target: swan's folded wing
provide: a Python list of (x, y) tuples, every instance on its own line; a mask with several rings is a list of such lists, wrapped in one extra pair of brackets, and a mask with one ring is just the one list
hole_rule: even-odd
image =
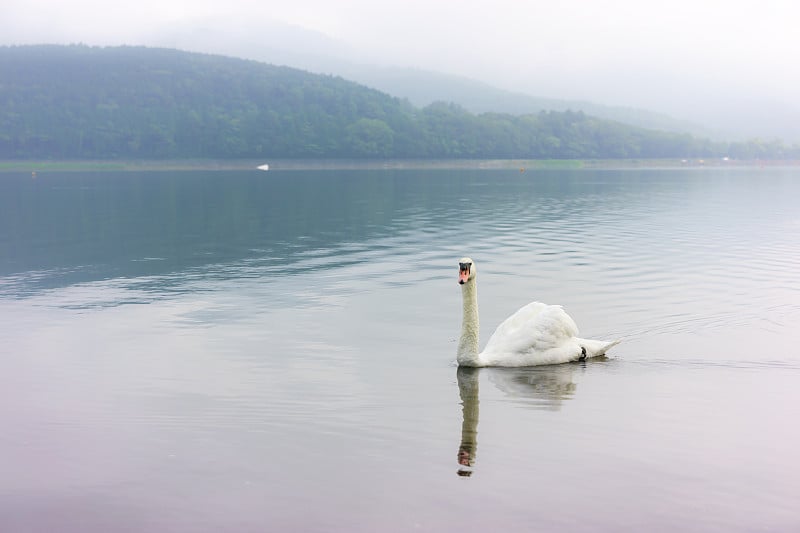
[(543, 304), (539, 302), (533, 302), (523, 307), (499, 325), (485, 347), (484, 352), (497, 354), (504, 353), (518, 353), (543, 352), (564, 346), (564, 344), (578, 334), (578, 329), (574, 322), (560, 306)]

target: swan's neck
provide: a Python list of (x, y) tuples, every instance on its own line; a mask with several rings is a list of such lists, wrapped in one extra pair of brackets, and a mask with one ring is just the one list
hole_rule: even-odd
[(478, 357), (479, 351), (479, 322), (477, 296), (477, 292), (475, 278), (462, 285), (462, 294), (463, 306), (461, 335), (458, 348), (457, 357), (458, 364), (464, 366), (480, 366)]

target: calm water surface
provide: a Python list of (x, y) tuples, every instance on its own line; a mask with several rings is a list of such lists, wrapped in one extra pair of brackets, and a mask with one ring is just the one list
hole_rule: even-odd
[[(800, 531), (800, 274), (800, 169), (657, 171), (367, 171), (76, 173), (0, 174), (0, 465), (0, 530), (4, 532), (436, 531)], [(478, 263), (483, 341), (502, 319), (532, 299), (564, 305), (586, 337), (625, 339), (605, 360), (530, 369), (457, 370), (453, 364), (461, 317), (456, 259), (468, 254)], [(458, 456), (469, 453), (472, 466), (459, 465)]]

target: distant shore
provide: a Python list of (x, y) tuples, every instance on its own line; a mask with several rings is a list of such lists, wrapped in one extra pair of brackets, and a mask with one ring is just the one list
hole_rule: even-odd
[(789, 167), (800, 166), (800, 160), (736, 160), (714, 159), (646, 159), (584, 160), (537, 160), (515, 159), (483, 160), (445, 160), (401, 159), (379, 160), (328, 159), (280, 160), (269, 161), (259, 160), (197, 160), (152, 160), (130, 161), (115, 160), (89, 161), (0, 161), (0, 172), (93, 171), (209, 171), (253, 170), (267, 162), (271, 171), (320, 170), (430, 169), (517, 169), (521, 171), (543, 169), (635, 169), (718, 168)]

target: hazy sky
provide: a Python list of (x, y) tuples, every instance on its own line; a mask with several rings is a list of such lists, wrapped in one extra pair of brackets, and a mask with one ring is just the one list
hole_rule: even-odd
[(607, 103), (664, 109), (666, 100), (713, 102), (723, 93), (774, 99), (800, 107), (800, 3), (795, 0), (776, 1), (660, 0), (557, 0), (294, 0), (141, 0), (121, 2), (110, 0), (0, 0), (0, 41), (4, 44), (44, 42), (83, 42), (89, 44), (150, 44), (147, 37), (165, 25), (196, 20), (218, 20), (238, 15), (250, 21), (273, 20), (321, 32), (360, 54), (363, 60), (420, 67), (468, 76), (541, 96), (586, 99)]

